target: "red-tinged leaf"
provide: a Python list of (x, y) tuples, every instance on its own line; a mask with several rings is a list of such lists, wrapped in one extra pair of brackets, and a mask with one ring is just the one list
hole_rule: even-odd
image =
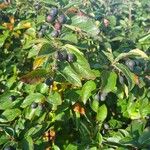
[(23, 82), (30, 84), (38, 83), (38, 82), (42, 81), (45, 76), (47, 75), (47, 71), (44, 69), (38, 69), (33, 71), (32, 71), (27, 74), (23, 76), (22, 76), (20, 80)]

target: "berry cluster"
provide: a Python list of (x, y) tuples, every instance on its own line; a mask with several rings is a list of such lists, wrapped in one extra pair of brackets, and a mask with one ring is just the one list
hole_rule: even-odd
[(125, 62), (125, 63), (128, 67), (130, 70), (139, 75), (142, 71), (143, 70), (142, 67), (143, 69), (143, 64), (138, 61), (130, 60), (132, 59), (127, 59)]
[(45, 106), (43, 103), (39, 103), (39, 104), (35, 102), (34, 101), (31, 105), (32, 110), (33, 109), (36, 109), (37, 107), (41, 110), (43, 110)]
[(66, 61), (70, 63), (75, 61), (75, 59), (76, 59), (74, 54), (70, 53), (68, 53), (65, 51), (57, 51), (56, 54), (55, 58), (60, 61)]
[(58, 37), (60, 33), (62, 27), (62, 23), (63, 25), (66, 21), (66, 16), (63, 14), (62, 14), (58, 16), (58, 9), (56, 8), (52, 8), (48, 14), (47, 14), (46, 18), (46, 22), (50, 23), (54, 23), (53, 26), (54, 26), (54, 30), (51, 32), (51, 36), (54, 37)]

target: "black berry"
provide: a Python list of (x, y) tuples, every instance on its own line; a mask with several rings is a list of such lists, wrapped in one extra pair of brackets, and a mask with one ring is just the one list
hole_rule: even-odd
[(51, 33), (51, 36), (54, 37), (58, 37), (59, 36), (59, 32), (57, 30), (53, 30)]
[(128, 59), (129, 60), (126, 60), (125, 64), (130, 68), (128, 69), (133, 70), (135, 65), (135, 62), (132, 60)]
[(51, 78), (47, 78), (45, 82), (45, 84), (49, 86), (53, 84), (53, 79)]
[(62, 24), (66, 22), (66, 16), (63, 14), (58, 17), (58, 21)]
[(37, 107), (39, 105), (35, 102), (34, 101), (31, 105), (31, 109), (32, 107), (33, 109)]
[(63, 61), (67, 60), (67, 52), (65, 51), (58, 51), (57, 54), (57, 58), (59, 61)]
[(11, 146), (7, 146), (9, 147), (5, 147), (4, 150), (15, 150), (15, 148)]
[(119, 82), (122, 84), (124, 84), (124, 80), (123, 76), (120, 75), (119, 78)]
[(58, 12), (58, 9), (57, 8), (53, 8), (51, 9), (49, 14), (54, 17), (57, 16)]
[(16, 98), (16, 96), (12, 95), (8, 98), (12, 101), (14, 101)]
[(69, 62), (73, 62), (75, 58), (74, 54), (69, 53), (67, 56), (67, 61)]
[(103, 92), (100, 94), (100, 99), (101, 101), (105, 101), (106, 99), (107, 93)]

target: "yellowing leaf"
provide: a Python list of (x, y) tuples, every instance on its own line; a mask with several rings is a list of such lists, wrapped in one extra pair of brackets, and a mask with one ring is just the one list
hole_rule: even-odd
[(115, 63), (124, 58), (132, 56), (138, 56), (145, 59), (148, 59), (148, 55), (147, 57), (146, 53), (139, 49), (134, 49), (132, 50), (127, 53), (121, 53), (114, 61)]
[(34, 70), (39, 67), (42, 66), (43, 63), (47, 61), (48, 58), (46, 57), (38, 57), (34, 60), (33, 64), (33, 68)]
[(31, 23), (30, 22), (26, 22), (28, 23), (24, 23), (23, 26), (22, 24), (23, 28), (30, 28), (31, 27)]

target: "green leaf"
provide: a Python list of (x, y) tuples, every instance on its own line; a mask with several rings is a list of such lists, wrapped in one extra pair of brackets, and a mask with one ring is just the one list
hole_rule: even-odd
[(53, 92), (55, 93), (51, 93), (50, 96), (45, 100), (48, 102), (53, 105), (54, 109), (59, 105), (63, 104), (62, 103), (61, 95), (57, 92)]
[(12, 121), (21, 114), (21, 111), (19, 109), (15, 108), (16, 109), (8, 109), (3, 112), (0, 116), (0, 122), (8, 122)]
[(7, 143), (9, 140), (9, 136), (4, 135), (6, 134), (1, 133), (0, 138), (0, 145)]
[(138, 56), (142, 58), (148, 59), (148, 57), (145, 52), (144, 52), (141, 50), (138, 49), (134, 49), (132, 50), (127, 53), (121, 53), (114, 61), (115, 63), (124, 58), (132, 56)]
[(95, 75), (93, 71), (92, 71), (88, 62), (84, 56), (83, 53), (78, 50), (75, 46), (68, 44), (67, 43), (64, 47), (70, 52), (74, 54), (76, 56), (77, 60), (77, 61), (72, 64), (73, 69), (74, 69), (81, 78), (88, 79), (95, 79)]
[(5, 31), (3, 35), (0, 35), (0, 49), (2, 47), (5, 42), (5, 41), (9, 35), (9, 31)]
[(34, 146), (32, 138), (29, 136), (28, 136), (24, 138), (22, 142), (22, 147), (23, 145), (22, 149), (25, 150), (33, 150), (34, 148)]
[(86, 104), (86, 103), (88, 99), (92, 94), (91, 92), (95, 90), (96, 89), (96, 85), (94, 81), (88, 81), (83, 85), (81, 93), (81, 99), (84, 104)]
[(99, 107), (97, 112), (96, 119), (98, 122), (102, 122), (106, 119), (107, 115), (107, 108), (105, 104), (103, 104), (103, 105)]
[(78, 149), (77, 145), (71, 144), (70, 144), (64, 149), (67, 150), (77, 150)]
[(72, 21), (72, 24), (71, 25), (79, 28), (83, 31), (84, 31), (92, 35), (98, 35), (99, 31), (100, 32), (98, 27), (96, 25), (93, 19), (90, 18), (86, 16), (81, 16), (77, 15), (71, 18)]
[(128, 69), (129, 68), (125, 66), (125, 65), (117, 63), (116, 65), (119, 69), (124, 75), (126, 78), (128, 82), (128, 86), (130, 92), (131, 91), (135, 85), (134, 74)]
[(52, 46), (51, 43), (43, 43), (42, 47), (41, 47), (39, 52), (38, 55), (39, 56), (48, 55), (54, 52), (55, 51), (55, 47)]
[(68, 65), (64, 63), (63, 63), (61, 64), (60, 65), (60, 72), (63, 77), (70, 83), (74, 86), (81, 87), (82, 85), (80, 78), (78, 75), (68, 63)]
[(150, 145), (150, 129), (148, 128), (146, 128), (142, 134), (140, 136), (138, 140), (138, 142), (142, 145)]
[(52, 150), (60, 150), (60, 149), (57, 145), (53, 144)]
[(108, 93), (115, 90), (116, 88), (117, 74), (113, 71), (103, 71), (101, 75), (102, 87), (101, 87), (103, 92)]
[(64, 34), (61, 38), (62, 40), (71, 42), (77, 44), (78, 42), (77, 35), (69, 32), (69, 33)]
[(8, 92), (3, 94), (0, 96), (0, 110), (4, 110), (12, 107), (13, 106), (13, 102), (9, 99), (11, 99), (11, 94), (12, 93)]
[(30, 95), (26, 97), (21, 105), (22, 108), (24, 108), (30, 105), (34, 102), (38, 103), (43, 101), (45, 99), (44, 95), (43, 95), (40, 93), (31, 93)]
[(93, 111), (97, 113), (99, 106), (99, 101), (97, 99), (93, 99), (92, 104), (91, 102), (91, 107)]

